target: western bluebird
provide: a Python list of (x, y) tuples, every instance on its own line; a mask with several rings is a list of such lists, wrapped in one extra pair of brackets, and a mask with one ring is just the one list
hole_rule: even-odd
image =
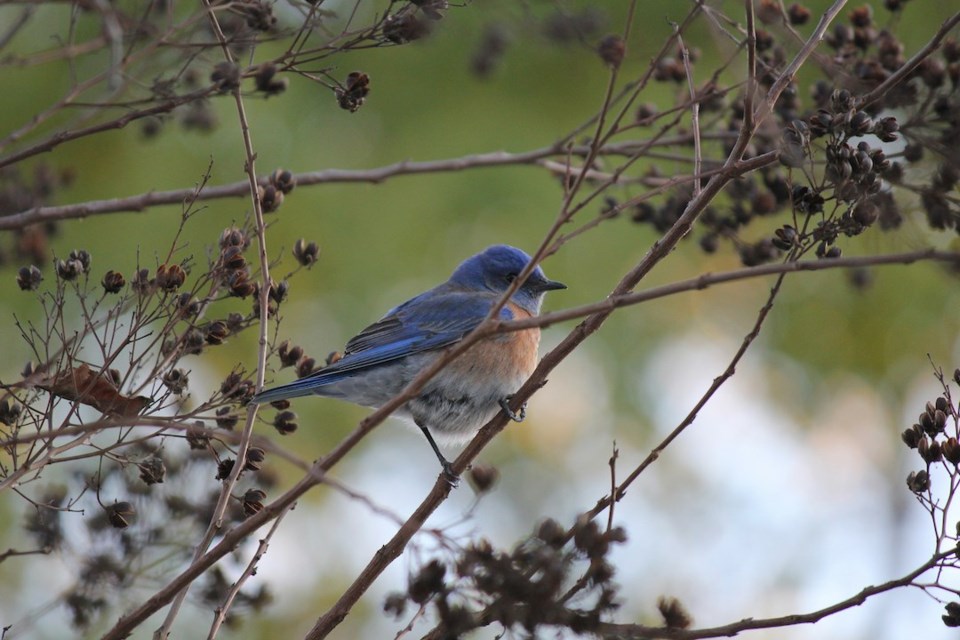
[[(260, 403), (313, 394), (345, 400), (376, 409), (401, 392), (415, 376), (442, 355), (444, 349), (459, 342), (486, 318), (491, 310), (531, 259), (523, 250), (496, 244), (460, 264), (447, 281), (390, 310), (382, 319), (366, 328), (346, 344), (342, 359), (299, 380), (257, 393), (251, 402)], [(452, 443), (469, 439), (502, 408), (515, 421), (524, 419), (510, 411), (507, 402), (533, 371), (538, 361), (539, 328), (489, 336), (478, 342), (445, 367), (394, 415), (412, 421), (423, 431), (449, 478), (453, 478), (450, 465), (438, 448), (433, 436)], [(545, 292), (565, 288), (565, 284), (547, 279), (539, 265), (499, 311), (499, 319), (510, 320), (538, 315)]]

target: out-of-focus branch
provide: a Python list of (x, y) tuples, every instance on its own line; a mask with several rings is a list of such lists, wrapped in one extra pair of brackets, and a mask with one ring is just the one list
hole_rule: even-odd
[[(452, 172), (483, 167), (533, 164), (561, 151), (556, 145), (520, 153), (496, 152), (463, 156), (451, 159), (417, 162), (403, 161), (370, 170), (349, 170), (333, 169), (295, 174), (297, 186), (306, 186), (329, 183), (370, 183), (377, 184), (396, 176)], [(121, 212), (141, 212), (153, 206), (168, 205), (178, 205), (196, 193), (193, 188), (151, 192), (128, 197), (94, 201), (69, 205), (41, 207), (6, 216), (0, 217), (0, 230), (13, 230), (32, 224)], [(250, 187), (247, 180), (206, 188), (195, 198), (199, 201), (248, 196)], [(262, 177), (257, 181), (260, 186), (268, 185), (268, 177)]]
[(604, 638), (630, 639), (653, 638), (668, 640), (696, 640), (708, 638), (724, 638), (736, 636), (746, 631), (812, 624), (832, 615), (861, 605), (874, 596), (913, 584), (916, 579), (939, 564), (943, 560), (954, 555), (955, 551), (948, 551), (933, 556), (917, 568), (901, 577), (878, 585), (866, 587), (850, 597), (818, 610), (804, 614), (794, 614), (771, 618), (748, 618), (722, 626), (699, 629), (678, 629), (627, 624), (601, 623), (598, 630), (599, 637)]
[(929, 249), (908, 252), (867, 256), (765, 264), (718, 273), (706, 273), (696, 277), (636, 292), (608, 297), (600, 301), (577, 307), (542, 314), (536, 317), (501, 322), (489, 332), (514, 331), (535, 327), (546, 327), (560, 322), (586, 317), (592, 314), (621, 307), (630, 306), (684, 292), (702, 290), (719, 284), (788, 273), (822, 271), (836, 269), (848, 269), (887, 265), (907, 265), (925, 261), (941, 262), (960, 266), (960, 253)]
[(946, 35), (960, 23), (960, 11), (944, 22), (927, 44), (918, 51), (904, 64), (887, 78), (882, 83), (858, 100), (861, 107), (866, 106), (874, 102), (901, 82), (910, 77), (921, 63), (940, 48)]

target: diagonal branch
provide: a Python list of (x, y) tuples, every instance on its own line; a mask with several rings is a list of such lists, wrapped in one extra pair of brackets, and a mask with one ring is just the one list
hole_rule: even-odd
[(634, 639), (697, 640), (707, 638), (724, 638), (736, 636), (745, 631), (776, 628), (806, 624), (812, 624), (840, 612), (860, 606), (869, 599), (883, 593), (910, 585), (923, 574), (937, 566), (941, 561), (954, 555), (955, 551), (948, 551), (933, 556), (919, 567), (899, 578), (874, 586), (868, 586), (850, 597), (818, 610), (804, 614), (795, 614), (772, 618), (748, 618), (722, 626), (700, 629), (677, 629), (629, 624), (600, 623), (598, 637), (612, 639)]

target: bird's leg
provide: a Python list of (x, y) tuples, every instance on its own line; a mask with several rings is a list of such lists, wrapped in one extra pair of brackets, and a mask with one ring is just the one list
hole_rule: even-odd
[(444, 457), (427, 427), (418, 421), (414, 421), (421, 430), (425, 436), (438, 459), (442, 467), (444, 477), (452, 487), (456, 487), (459, 482), (459, 476), (454, 472), (452, 464)]
[(512, 420), (519, 423), (524, 421), (526, 414), (526, 403), (524, 403), (520, 406), (519, 411), (515, 413), (509, 406), (509, 402), (513, 397), (512, 395), (499, 399), (499, 405), (507, 416)]

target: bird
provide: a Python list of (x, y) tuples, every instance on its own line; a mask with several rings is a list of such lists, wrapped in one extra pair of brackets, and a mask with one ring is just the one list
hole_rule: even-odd
[[(378, 408), (400, 393), (418, 374), (474, 330), (485, 319), (532, 259), (523, 250), (507, 245), (493, 245), (460, 263), (447, 281), (389, 310), (385, 315), (348, 341), (339, 360), (309, 375), (292, 382), (260, 391), (250, 401), (261, 404), (310, 395), (341, 399), (365, 407)], [(452, 485), (457, 477), (436, 443), (454, 444), (467, 441), (500, 410), (517, 423), (525, 418), (525, 407), (514, 413), (507, 402), (537, 367), (540, 329), (534, 328), (492, 335), (479, 340), (430, 379), (417, 394), (392, 414), (411, 422), (423, 432)], [(506, 321), (538, 316), (546, 292), (567, 288), (563, 283), (548, 279), (540, 266), (536, 266), (498, 312), (497, 318)]]

